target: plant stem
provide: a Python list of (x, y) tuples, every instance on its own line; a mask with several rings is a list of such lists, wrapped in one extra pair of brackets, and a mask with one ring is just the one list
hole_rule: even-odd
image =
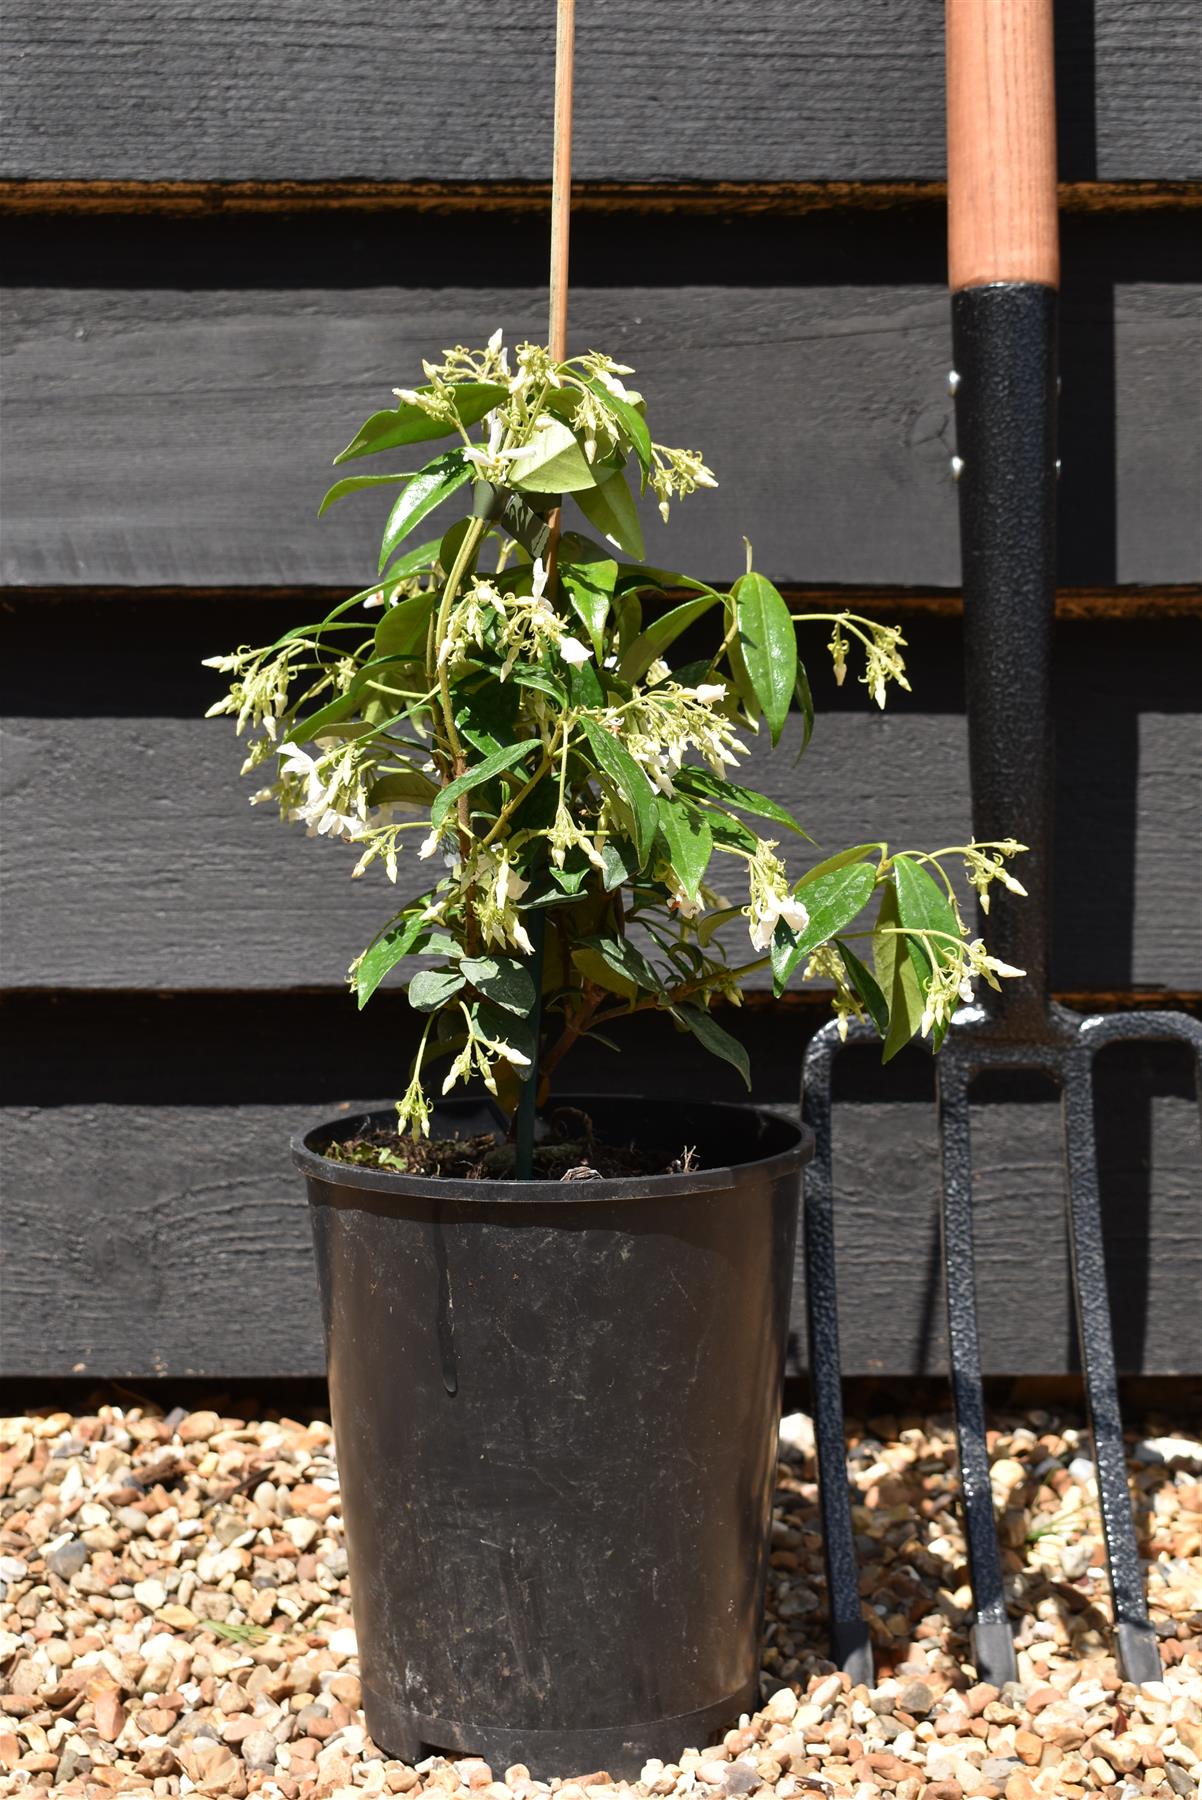
[[(476, 551), (487, 524), (486, 520), (473, 520), (465, 534), (442, 594), (434, 636), (434, 652), (436, 659), (447, 634), (451, 612), (465, 573)], [(443, 717), (448, 744), (455, 766), (455, 776), (463, 773), (464, 758), (454, 719), (448, 662), (444, 660), (437, 671)]]

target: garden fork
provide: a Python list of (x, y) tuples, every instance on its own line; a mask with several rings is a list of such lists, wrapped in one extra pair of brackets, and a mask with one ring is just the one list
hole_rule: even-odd
[[(1121, 1669), (1130, 1681), (1160, 1679), (1162, 1662), (1147, 1611), (1126, 1472), (1104, 1261), (1092, 1102), (1092, 1062), (1100, 1047), (1122, 1040), (1177, 1039), (1192, 1047), (1202, 1096), (1202, 1024), (1182, 1014), (1144, 1011), (1083, 1018), (1048, 1000), (1052, 764), (1051, 659), (1055, 580), (1057, 237), (1051, 0), (947, 0), (949, 249), (957, 439), (970, 759), (974, 833), (979, 842), (1018, 837), (1031, 851), (1022, 868), (1028, 898), (999, 893), (989, 922), (991, 952), (1027, 977), (957, 1014), (935, 1067), (943, 1174), (942, 1219), (949, 1350), (974, 1611), (973, 1659), (980, 1678), (999, 1684), (1017, 1674), (991, 1498), (974, 1276), (969, 1095), (975, 1077), (993, 1071), (1035, 1072), (1059, 1088), (1066, 1144), (1069, 1241), (1079, 1338)], [(804, 1059), (803, 1112), (817, 1137), (816, 1155), (805, 1175), (805, 1242), (811, 1375), (834, 1655), (856, 1680), (871, 1680), (872, 1652), (860, 1605), (848, 1491), (838, 1351), (831, 1165), (831, 1065), (838, 1043), (833, 1023), (817, 1033)], [(871, 1027), (852, 1026), (850, 1041), (871, 1041)]]

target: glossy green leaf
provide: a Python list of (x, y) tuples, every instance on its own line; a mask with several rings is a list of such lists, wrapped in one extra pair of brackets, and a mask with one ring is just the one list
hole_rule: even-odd
[(689, 899), (695, 903), (698, 899), (700, 886), (712, 855), (714, 840), (712, 830), (701, 809), (683, 805), (664, 796), (659, 796), (657, 804), (660, 831), (667, 846), (672, 868)]
[(836, 940), (836, 947), (843, 963), (850, 984), (865, 1007), (879, 1035), (884, 1039), (888, 1030), (888, 1009), (883, 995), (873, 975), (842, 940)]
[(392, 474), (364, 475), (340, 479), (330, 487), (322, 499), (318, 511), (319, 518), (339, 500), (355, 492), (382, 486), (394, 485), (409, 479), (414, 471), (408, 470)]
[(560, 583), (574, 611), (584, 627), (596, 656), (600, 660), (604, 653), (603, 635), (612, 600), (618, 565), (614, 559), (607, 557), (602, 560), (567, 564), (561, 560), (558, 565)]
[(486, 1002), (478, 1002), (473, 1007), (473, 1016), (480, 1030), (490, 1041), (504, 1043), (518, 1052), (525, 1060), (523, 1064), (511, 1065), (521, 1081), (530, 1080), (537, 1051), (535, 1035), (528, 1019)]
[(716, 593), (708, 593), (675, 607), (645, 628), (621, 657), (620, 672), (624, 679), (634, 682), (639, 681), (653, 662), (671, 646), (689, 626), (705, 615), (723, 597)]
[[(937, 934), (931, 946), (931, 955), (945, 963), (953, 957), (961, 933), (945, 890), (939, 886), (923, 866), (902, 854), (893, 859), (900, 923), (907, 929), (924, 930)], [(922, 994), (926, 994), (931, 980), (931, 963), (920, 942), (908, 938), (906, 942)]]
[(420, 910), (402, 915), (388, 926), (371, 944), (360, 959), (354, 971), (354, 982), (359, 1010), (363, 1008), (386, 974), (407, 955), (411, 953), (426, 928), (423, 916), (424, 906)]
[(888, 1026), (882, 1056), (882, 1062), (888, 1062), (919, 1030), (923, 1008), (922, 996), (913, 960), (909, 954), (904, 937), (897, 932), (901, 924), (896, 889), (892, 882), (884, 883), (881, 903), (872, 942), (875, 977), (888, 1009)]
[(376, 627), (375, 638), (376, 654), (380, 656), (412, 657), (424, 652), (428, 623), (437, 597), (432, 591), (409, 596), (383, 612)]
[(442, 1006), (465, 986), (465, 977), (457, 970), (419, 970), (410, 980), (408, 991), (409, 1005), (420, 1012), (432, 1012)]
[(632, 872), (627, 863), (618, 842), (611, 838), (603, 844), (601, 852), (604, 869), (602, 884), (604, 891), (609, 893), (621, 886), (629, 879)]
[(514, 767), (541, 746), (533, 740), (524, 740), (498, 750), (441, 789), (431, 809), (431, 823), (437, 828), (445, 818), (449, 810), (456, 805), (460, 796), (505, 771)]
[(515, 959), (497, 955), (488, 955), (478, 958), (463, 958), (459, 967), (468, 982), (497, 1006), (524, 1017), (533, 1009), (536, 997), (534, 982), (527, 967)]
[(569, 700), (572, 706), (583, 710), (590, 709), (594, 710), (603, 708), (606, 703), (606, 697), (598, 671), (591, 661), (580, 664), (567, 666)]
[(577, 503), (591, 523), (627, 554), (640, 559), (644, 553), (643, 533), (637, 511), (624, 475), (619, 469), (597, 487), (583, 488), (576, 493)]
[(676, 786), (689, 795), (747, 812), (781, 825), (803, 837), (809, 838), (803, 827), (779, 804), (754, 790), (716, 776), (709, 770), (689, 766), (681, 769), (673, 779)]
[(499, 683), (489, 674), (469, 686), (460, 685), (456, 693), (456, 724), (460, 735), (486, 756), (515, 741), (520, 702), (520, 690), (512, 683)]
[(645, 863), (654, 839), (656, 827), (656, 814), (653, 791), (643, 770), (614, 736), (593, 720), (581, 719), (580, 725), (599, 769), (626, 803), (631, 813), (636, 849), (641, 865)]
[(382, 573), (394, 552), (419, 522), (468, 481), (474, 472), (462, 449), (454, 448), (433, 459), (409, 481), (395, 502), (385, 527), (379, 557), (379, 568)]
[(575, 493), (597, 485), (597, 474), (588, 461), (578, 437), (570, 427), (560, 420), (553, 420), (535, 433), (524, 455), (510, 463), (508, 474), (509, 483), (517, 489), (537, 493)]
[(638, 984), (623, 972), (614, 968), (600, 952), (592, 948), (577, 946), (571, 952), (572, 964), (588, 982), (627, 1001), (632, 1001), (637, 998)]
[(611, 971), (636, 988), (651, 992), (659, 991), (661, 982), (654, 968), (626, 937), (593, 936), (581, 939), (580, 950), (595, 952), (606, 964)]
[(815, 716), (814, 703), (806, 669), (803, 663), (799, 660), (797, 666), (795, 689), (795, 697), (803, 719), (803, 739), (795, 761), (799, 761), (808, 746), (812, 736)]
[(672, 1015), (712, 1054), (731, 1064), (739, 1073), (749, 1090), (751, 1086), (749, 1058), (742, 1044), (718, 1025), (707, 1011), (691, 1004), (683, 1004), (671, 1008)]
[(425, 808), (437, 796), (438, 788), (428, 775), (417, 769), (407, 769), (384, 774), (373, 783), (368, 793), (368, 803), (372, 806), (399, 804)]
[(603, 404), (621, 426), (644, 470), (650, 471), (652, 452), (650, 433), (644, 418), (633, 403), (615, 395), (596, 377), (580, 373), (578, 378)]
[(767, 721), (774, 745), (779, 739), (794, 695), (798, 662), (795, 628), (786, 603), (771, 582), (754, 571), (741, 577), (732, 589), (739, 632), (739, 647), (751, 684)]
[[(433, 419), (419, 407), (402, 403), (398, 407), (377, 412), (370, 416), (351, 442), (334, 460), (336, 465), (356, 457), (418, 442), (428, 441), (451, 435), (455, 429), (453, 422)], [(507, 387), (492, 383), (468, 382), (455, 385), (455, 405), (460, 420), (465, 427), (476, 423), (501, 400), (507, 397)]]
[(850, 847), (823, 860), (806, 873), (800, 885), (803, 889), (810, 882), (854, 862), (863, 862), (872, 854), (879, 854), (885, 847), (883, 843), (869, 843)]
[(873, 871), (866, 864), (851, 864), (807, 882), (798, 888), (797, 895), (806, 908), (809, 917), (805, 930), (796, 937), (793, 947), (782, 961), (779, 982), (782, 988), (803, 958), (853, 922), (867, 903), (875, 886)]

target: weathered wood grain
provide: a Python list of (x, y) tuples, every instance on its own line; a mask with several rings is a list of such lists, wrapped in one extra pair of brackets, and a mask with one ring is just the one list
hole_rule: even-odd
[[(358, 1021), (333, 998), (219, 1001), (80, 997), (5, 1005), (6, 1036), (22, 1045), (4, 1085), (6, 1251), (0, 1311), (0, 1370), (9, 1375), (276, 1377), (319, 1374), (322, 1360), (303, 1191), (287, 1156), (289, 1133), (337, 1110), (339, 1094), (397, 1090), (415, 1035), (406, 1010), (390, 1000)], [(838, 1065), (836, 1163), (844, 1368), (849, 1374), (938, 1372), (945, 1368), (936, 1209), (939, 1182), (929, 1059), (913, 1051), (882, 1072), (871, 1054), (854, 1052)], [(1099, 1073), (1100, 1152), (1118, 1358), (1121, 1369), (1165, 1373), (1202, 1371), (1197, 1308), (1202, 1190), (1196, 1113), (1187, 1065), (1176, 1051), (1110, 1051)], [(1014, 1105), (982, 1107), (976, 1118), (983, 1353), (990, 1373), (1055, 1373), (1074, 1367), (1055, 1109), (1029, 1094)], [(598, 1085), (736, 1098), (733, 1077), (658, 1021), (631, 1021), (619, 1069), (604, 1051), (585, 1048), (563, 1091)], [(726, 1019), (748, 1041), (759, 1102), (794, 1107), (803, 1044), (813, 1018), (776, 1008)], [(795, 1352), (804, 1361), (800, 1289)]]
[[(316, 520), (333, 453), (435, 345), (482, 341), (498, 320), (512, 337), (542, 331), (545, 300), (540, 288), (292, 288), (77, 287), (11, 289), (4, 349), (7, 520), (0, 574), (5, 584), (281, 585), (370, 580), (386, 501), (359, 495)], [(572, 339), (636, 361), (662, 438), (703, 448), (721, 485), (676, 508), (666, 531), (645, 502), (650, 555), (722, 579), (740, 572), (746, 533), (764, 570), (783, 580), (955, 584), (958, 566), (946, 293), (937, 285), (745, 285), (732, 270), (730, 285), (592, 287), (582, 278), (574, 289)], [(1096, 291), (1066, 299), (1062, 583), (1196, 581), (1202, 568), (1202, 522), (1195, 501), (1202, 456), (1202, 365), (1196, 288), (1182, 284), (1121, 284), (1111, 302)]]
[[(6, 922), (1, 978), (6, 986), (256, 988), (338, 985), (349, 962), (402, 901), (430, 885), (430, 866), (410, 857), (395, 890), (378, 874), (351, 882), (354, 852), (281, 826), (267, 807), (249, 808), (253, 783), (237, 780), (241, 754), (228, 723), (199, 717), (219, 680), (198, 667), (200, 655), (246, 635), (247, 626), (206, 621), (203, 601), (172, 623), (151, 605), (91, 609), (82, 601), (61, 609), (37, 602), (17, 611), (37, 647), (6, 659), (6, 853), (0, 875)], [(1062, 625), (1058, 640), (1058, 842), (1052, 978), (1062, 990), (1202, 989), (1202, 910), (1196, 878), (1202, 828), (1202, 727), (1192, 674), (1202, 643), (1202, 624), (1186, 622)], [(880, 714), (856, 681), (835, 690), (818, 626), (807, 647), (819, 713), (813, 744), (797, 766), (798, 720), (775, 755), (756, 743), (748, 778), (794, 809), (822, 850), (881, 837), (923, 847), (964, 840), (971, 829), (958, 623), (918, 621), (909, 631), (913, 689)], [(784, 848), (797, 874), (807, 865), (798, 839)]]
[[(214, 13), (199, 0), (176, 0), (167, 17), (147, 0), (67, 1), (53, 8), (12, 0), (6, 22), (11, 52), (5, 63), (0, 171), (17, 177), (145, 179), (538, 179), (549, 171), (553, 21), (539, 0), (517, 0), (500, 16), (488, 0), (471, 0), (452, 9), (423, 1), (395, 11), (347, 0), (333, 14), (309, 0)], [(648, 0), (613, 0), (581, 14), (578, 39), (575, 168), (580, 179), (878, 179), (939, 176), (944, 166), (943, 14), (930, 0), (698, 0), (686, 10), (666, 10)], [(1194, 13), (1187, 0), (1070, 0), (1056, 8), (1060, 164), (1063, 177), (1145, 178), (1199, 173)]]

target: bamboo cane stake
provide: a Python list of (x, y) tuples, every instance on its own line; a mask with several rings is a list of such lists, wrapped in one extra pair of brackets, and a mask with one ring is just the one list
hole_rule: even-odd
[[(556, 56), (554, 101), (548, 344), (552, 360), (557, 363), (566, 358), (570, 218), (575, 0), (557, 0)], [(545, 912), (538, 908), (531, 913), (531, 930), (534, 948), (531, 971), (536, 997), (530, 1016), (534, 1042), (534, 1065), (521, 1089), (515, 1127), (515, 1173), (519, 1180), (532, 1179), (534, 1132), (541, 1076), (538, 1053), (541, 1022), (541, 999), (545, 946)], [(550, 516), (550, 534), (546, 552), (550, 591), (555, 592), (555, 565), (559, 534), (559, 509)]]

